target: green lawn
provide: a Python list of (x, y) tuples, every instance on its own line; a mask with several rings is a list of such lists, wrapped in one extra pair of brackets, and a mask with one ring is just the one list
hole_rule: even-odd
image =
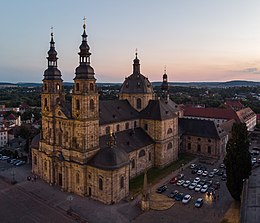
[[(184, 164), (184, 165), (189, 162), (195, 158), (194, 156), (185, 154), (181, 154), (179, 157), (179, 159), (170, 165), (161, 169), (154, 167), (148, 170), (147, 175), (148, 183), (153, 185), (155, 184), (168, 175), (174, 171), (180, 169), (182, 164)], [(130, 183), (130, 192), (133, 196), (140, 192), (141, 192), (143, 185), (144, 174), (142, 174), (129, 181), (131, 182)]]

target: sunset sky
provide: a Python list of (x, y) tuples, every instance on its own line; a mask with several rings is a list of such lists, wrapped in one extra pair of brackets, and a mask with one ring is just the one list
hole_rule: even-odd
[(78, 65), (78, 54), (82, 31), (83, 17), (86, 15), (88, 40), (91, 50), (91, 64), (95, 70), (97, 82), (123, 82), (125, 77), (132, 73), (132, 66), (136, 47), (141, 64), (141, 73), (149, 77), (150, 81), (161, 81), (165, 64), (169, 80), (177, 82), (247, 80), (260, 81), (260, 0), (160, 0), (74, 0), (11, 0), (9, 1), (1, 1), (0, 16), (1, 31), (0, 40), (0, 82), (41, 82), (43, 73), (47, 66), (46, 58), (50, 39), (50, 27), (54, 26), (54, 36), (59, 59), (58, 66), (62, 73), (64, 81), (73, 81), (75, 69)]

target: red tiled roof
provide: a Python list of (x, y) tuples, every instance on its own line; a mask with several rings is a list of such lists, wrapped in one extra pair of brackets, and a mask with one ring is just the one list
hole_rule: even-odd
[(11, 113), (6, 119), (9, 120), (16, 120), (16, 116), (15, 115)]
[(224, 119), (228, 120), (233, 119), (239, 122), (239, 118), (234, 110), (230, 109), (220, 108), (199, 108), (189, 107), (185, 107), (184, 110), (184, 116), (196, 117), (207, 118), (220, 119)]
[(224, 103), (224, 104), (229, 106), (233, 108), (244, 108), (244, 106), (240, 101), (236, 100), (229, 100)]

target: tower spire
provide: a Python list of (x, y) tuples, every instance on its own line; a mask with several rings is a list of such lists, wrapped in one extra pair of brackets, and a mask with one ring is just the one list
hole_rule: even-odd
[(140, 74), (140, 63), (138, 62), (140, 62), (138, 58), (137, 48), (136, 47), (135, 54), (136, 56), (134, 60), (132, 61), (134, 62), (133, 65), (133, 74)]
[(51, 27), (50, 42), (50, 48), (48, 52), (48, 56), (47, 59), (48, 63), (48, 67), (46, 71), (45, 69), (44, 75), (44, 79), (61, 79), (61, 73), (57, 68), (57, 59), (58, 61), (57, 53), (55, 49), (55, 44), (53, 31), (53, 27)]
[(168, 91), (169, 89), (167, 77), (166, 70), (166, 64), (164, 67), (163, 81), (161, 87), (162, 93), (162, 97), (166, 99), (168, 95)]

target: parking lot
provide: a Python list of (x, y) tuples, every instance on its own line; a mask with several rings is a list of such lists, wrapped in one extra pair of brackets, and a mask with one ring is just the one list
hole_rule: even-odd
[[(157, 210), (152, 210), (139, 216), (134, 222), (140, 223), (144, 223), (149, 222), (149, 223), (158, 222), (170, 223), (171, 222), (187, 222), (194, 223), (192, 222), (209, 223), (207, 222), (215, 223), (219, 223), (224, 218), (226, 214), (229, 215), (231, 209), (236, 206), (236, 204), (230, 194), (226, 186), (226, 181), (221, 180), (222, 176), (218, 176), (216, 173), (212, 178), (207, 176), (199, 176), (196, 174), (191, 174), (192, 170), (189, 166), (182, 169), (181, 167), (177, 174), (173, 174), (173, 177), (181, 173), (184, 174), (183, 180), (185, 181), (189, 180), (191, 183), (196, 177), (207, 180), (212, 180), (211, 188), (215, 182), (219, 182), (220, 186), (215, 192), (216, 199), (214, 199), (212, 194), (207, 196), (207, 193), (197, 192), (193, 189), (191, 190), (187, 187), (179, 186), (175, 183), (170, 183), (170, 179), (164, 184), (168, 187), (165, 191), (161, 193), (163, 196), (168, 197), (173, 191), (177, 190), (185, 195), (190, 194), (192, 199), (185, 204), (181, 201), (177, 201), (173, 197), (174, 205), (166, 210), (160, 211), (160, 215)], [(220, 161), (212, 165), (210, 164), (201, 163), (198, 161), (194, 164), (203, 166), (208, 173), (212, 172), (213, 169), (218, 169), (225, 172), (225, 168), (220, 168), (220, 164), (224, 161)], [(195, 207), (195, 203), (198, 198), (203, 198), (203, 205), (199, 208)], [(163, 184), (159, 185), (162, 186)]]
[[(195, 203), (198, 198), (203, 198), (203, 204), (201, 208), (208, 208), (213, 207), (215, 203), (224, 198), (227, 192), (225, 182), (225, 178), (222, 176), (226, 173), (224, 167), (220, 168), (220, 163), (213, 166), (206, 164), (196, 163), (194, 168), (187, 168), (180, 172), (176, 177), (180, 177), (180, 174), (184, 175), (181, 179), (176, 181), (176, 179), (171, 182), (167, 183), (167, 190), (162, 193), (166, 196), (170, 197), (171, 193), (177, 191), (183, 194), (183, 196), (187, 195), (191, 195), (191, 200), (184, 206), (194, 207)], [(182, 196), (175, 195), (176, 193), (172, 194), (172, 199), (176, 199), (176, 205), (182, 205), (182, 199), (177, 199)], [(203, 171), (205, 176), (201, 174), (195, 173), (195, 167), (198, 172), (199, 170)], [(209, 173), (213, 172), (213, 169), (218, 172), (213, 175), (214, 176), (209, 177)], [(195, 191), (196, 185), (201, 185), (201, 189), (197, 191)], [(207, 185), (207, 189), (201, 192), (203, 185)], [(197, 183), (194, 183), (193, 187), (191, 186), (195, 179), (197, 179)], [(192, 172), (193, 169), (193, 174)]]

